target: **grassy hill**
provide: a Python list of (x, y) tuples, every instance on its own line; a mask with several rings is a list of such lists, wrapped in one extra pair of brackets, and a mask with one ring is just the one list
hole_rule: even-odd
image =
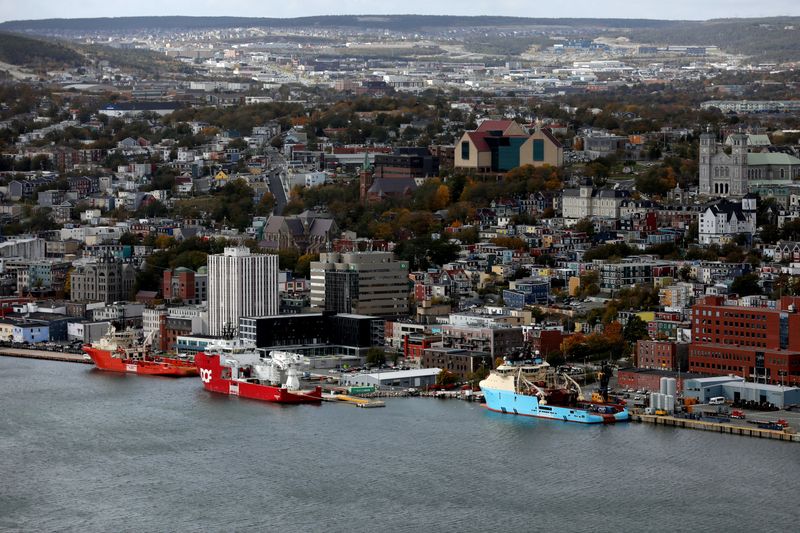
[(0, 61), (14, 65), (37, 68), (64, 66), (76, 67), (81, 65), (84, 60), (82, 56), (70, 47), (54, 42), (26, 37), (15, 34), (0, 33)]

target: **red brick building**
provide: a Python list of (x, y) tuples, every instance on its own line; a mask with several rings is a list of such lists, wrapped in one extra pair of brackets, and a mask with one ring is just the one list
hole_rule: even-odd
[(639, 340), (636, 345), (637, 365), (640, 368), (660, 369), (669, 370), (677, 370), (678, 361), (677, 358), (677, 345), (675, 342), (665, 341)]
[(421, 360), (425, 350), (431, 347), (436, 342), (441, 341), (441, 337), (437, 336), (421, 335), (406, 335), (403, 340), (403, 353), (405, 359)]
[(560, 352), (562, 343), (564, 339), (563, 331), (554, 329), (550, 330), (532, 329), (526, 333), (525, 340), (531, 344), (531, 349), (534, 353), (538, 352), (542, 357), (546, 357), (553, 353)]
[(694, 379), (707, 376), (695, 374), (687, 374), (665, 370), (634, 368), (622, 368), (617, 373), (618, 388), (638, 390), (645, 390), (657, 393), (660, 389), (660, 381), (662, 377), (675, 378), (678, 393), (683, 390), (683, 381), (686, 379)]
[(708, 296), (692, 307), (691, 321), (692, 327), (692, 341), (689, 351), (689, 370), (714, 375), (734, 374), (753, 380), (775, 384), (800, 385), (800, 297), (784, 297), (778, 302), (761, 301), (762, 306), (739, 306), (735, 301), (726, 303), (723, 296)]
[(201, 268), (201, 272), (196, 273), (188, 268), (179, 267), (173, 271), (167, 271), (163, 272), (162, 285), (162, 293), (164, 300), (171, 301), (180, 300), (186, 303), (200, 303), (207, 300), (207, 275), (204, 268)]

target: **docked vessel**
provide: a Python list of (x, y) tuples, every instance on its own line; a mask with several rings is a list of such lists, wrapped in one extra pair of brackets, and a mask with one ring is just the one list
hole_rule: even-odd
[(147, 337), (144, 341), (139, 341), (134, 331), (128, 330), (118, 331), (112, 326), (106, 335), (97, 342), (90, 344), (83, 345), (82, 349), (92, 360), (98, 369), (117, 372), (127, 372), (146, 375), (156, 375), (182, 377), (187, 376), (196, 376), (198, 372), (193, 360), (187, 357), (170, 357), (154, 353), (151, 346), (152, 335)]
[(585, 401), (580, 385), (567, 374), (558, 371), (540, 358), (527, 358), (518, 360), (508, 359), (480, 383), (488, 409), (497, 412), (572, 422), (608, 424), (630, 419), (628, 411), (623, 405), (610, 401), (606, 392), (611, 369), (605, 369), (601, 381), (601, 394), (594, 394), (592, 401)]
[(212, 392), (278, 403), (305, 403), (322, 401), (322, 390), (319, 386), (309, 389), (300, 388), (299, 370), (305, 362), (304, 357), (298, 354), (280, 351), (271, 351), (269, 357), (260, 357), (253, 346), (239, 340), (222, 340), (206, 348), (206, 353), (198, 353), (195, 357), (195, 362), (205, 389)]

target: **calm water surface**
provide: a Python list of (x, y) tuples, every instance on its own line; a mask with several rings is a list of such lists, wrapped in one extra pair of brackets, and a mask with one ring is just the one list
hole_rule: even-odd
[(631, 423), (613, 427), (585, 426), (497, 414), (466, 402), (425, 399), (391, 399), (384, 409), (361, 410), (348, 405), (280, 406), (206, 393), (195, 378), (179, 380), (103, 373), (82, 365), (0, 357), (0, 530), (7, 531), (381, 531), (792, 531), (800, 527), (800, 445)]

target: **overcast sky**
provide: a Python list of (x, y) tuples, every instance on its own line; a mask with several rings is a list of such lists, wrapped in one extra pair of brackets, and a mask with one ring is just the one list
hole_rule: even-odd
[(340, 14), (395, 14), (399, 13), (469, 15), (500, 15), (538, 17), (692, 19), (800, 15), (800, 0), (564, 0), (553, 2), (538, 0), (483, 0), (479, 2), (468, 0), (403, 0), (281, 0), (141, 0), (127, 1), (101, 0), (80, 0), (71, 2), (63, 0), (0, 0), (0, 20), (129, 16), (182, 15), (280, 17)]

